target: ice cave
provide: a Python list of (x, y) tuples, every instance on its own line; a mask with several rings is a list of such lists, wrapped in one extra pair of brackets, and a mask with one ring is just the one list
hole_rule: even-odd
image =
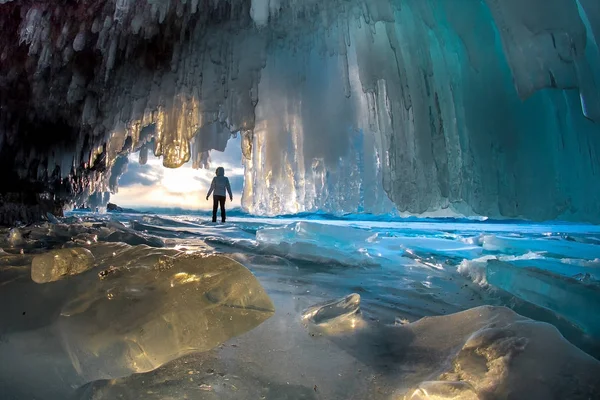
[[(0, 302), (0, 399), (266, 399), (270, 400), (567, 399), (600, 399), (600, 0), (0, 0)], [(214, 223), (199, 205), (216, 167), (227, 163), (237, 202), (229, 204), (227, 223)], [(128, 185), (131, 208), (114, 205)], [(168, 184), (168, 195), (155, 188)], [(142, 210), (142, 196), (152, 203)]]

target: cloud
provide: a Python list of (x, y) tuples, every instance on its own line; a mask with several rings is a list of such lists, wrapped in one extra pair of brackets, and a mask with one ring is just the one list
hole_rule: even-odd
[[(118, 194), (111, 197), (111, 201), (121, 206), (142, 210), (146, 207), (179, 207), (184, 209), (199, 210), (208, 210), (212, 209), (212, 201), (206, 201), (204, 191), (195, 191), (182, 194), (175, 194), (167, 191), (159, 185), (151, 186), (134, 185), (120, 189)], [(229, 209), (240, 206), (241, 195), (234, 193), (234, 198), (233, 202), (227, 202), (227, 208)]]
[(210, 185), (212, 181), (212, 177), (204, 176), (197, 176), (193, 177), (194, 180), (200, 182), (205, 186), (209, 186)]
[(233, 192), (242, 192), (244, 183), (244, 176), (238, 175), (234, 175), (236, 176), (230, 176), (229, 179), (232, 191)]
[(142, 165), (135, 161), (131, 161), (128, 165), (127, 170), (119, 179), (119, 187), (126, 187), (135, 185), (150, 186), (160, 183), (164, 175), (162, 167), (154, 164), (148, 164)]

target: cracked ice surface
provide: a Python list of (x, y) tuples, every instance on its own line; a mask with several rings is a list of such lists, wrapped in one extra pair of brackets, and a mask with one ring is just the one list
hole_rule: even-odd
[(276, 214), (317, 210), (388, 212), (392, 205), (383, 200), (386, 193), (401, 212), (421, 213), (446, 209), (464, 214), (552, 219), (556, 217), (597, 221), (600, 192), (595, 184), (600, 167), (599, 32), (598, 6), (594, 0), (496, 0), (456, 2), (452, 0), (365, 1), (223, 0), (203, 1), (104, 0), (70, 3), (3, 1), (0, 27), (3, 32), (0, 60), (1, 119), (0, 146), (7, 171), (15, 171), (14, 180), (54, 182), (62, 189), (51, 191), (69, 197), (117, 190), (108, 181), (118, 156), (141, 149), (140, 162), (150, 148), (169, 167), (178, 167), (192, 158), (195, 167), (208, 167), (208, 152), (232, 132), (241, 132), (246, 171), (244, 208), (255, 213)]

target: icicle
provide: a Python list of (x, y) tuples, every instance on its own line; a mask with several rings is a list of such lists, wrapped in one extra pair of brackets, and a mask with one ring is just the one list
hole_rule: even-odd
[(199, 0), (191, 0), (190, 7), (192, 14), (195, 14), (197, 12), (198, 8), (198, 6)]
[(270, 9), (269, 8), (269, 0), (251, 0), (251, 4), (250, 15), (255, 23), (258, 27), (262, 27), (266, 26), (268, 22)]
[(144, 165), (147, 163), (148, 157), (148, 146), (146, 145), (144, 145), (140, 148), (138, 161), (140, 165)]
[[(66, 185), (83, 186), (83, 176), (72, 176), (75, 166), (103, 163), (110, 167), (123, 151), (140, 149), (140, 162), (151, 145), (167, 166), (176, 167), (190, 159), (196, 167), (208, 166), (208, 150), (221, 147), (230, 130), (241, 130), (248, 189), (243, 199), (248, 209), (270, 212), (323, 208), (362, 211), (366, 181), (380, 181), (399, 207), (412, 212), (434, 211), (442, 207), (467, 207), (487, 215), (550, 217), (587, 214), (600, 199), (594, 192), (586, 197), (573, 189), (576, 183), (591, 188), (600, 168), (596, 155), (598, 127), (583, 117), (598, 121), (600, 112), (597, 0), (491, 0), (467, 2), (458, 10), (448, 1), (337, 0), (316, 2), (280, 0), (253, 0), (248, 4), (224, 4), (217, 0), (140, 1), (116, 0), (94, 8), (91, 15), (63, 2), (15, 2), (5, 7), (20, 8), (21, 21), (17, 27), (0, 12), (0, 25), (17, 43), (3, 43), (1, 57), (3, 82), (29, 89), (16, 101), (0, 99), (2, 124), (23, 112), (12, 107), (35, 110), (37, 115), (18, 117), (33, 122), (58, 116), (71, 128), (89, 135), (85, 150), (81, 141), (70, 144), (86, 154), (64, 161), (73, 149), (52, 148), (53, 155), (30, 154), (24, 164), (38, 158), (49, 163), (48, 170), (31, 173), (51, 175), (57, 165)], [(16, 127), (0, 128), (0, 146), (20, 140)], [(94, 189), (108, 188), (106, 173), (89, 172)], [(536, 193), (544, 193), (553, 206), (535, 208), (543, 201)], [(214, 25), (208, 18), (218, 14), (224, 20)], [(157, 133), (147, 134), (144, 127), (155, 124)], [(525, 150), (534, 144), (545, 156)], [(23, 65), (11, 65), (11, 61), (26, 59)], [(27, 176), (24, 167), (16, 173)]]
[(91, 28), (91, 32), (92, 34), (96, 34), (100, 32), (102, 28), (102, 24), (100, 21), (99, 17), (95, 17), (97, 18), (94, 18)]
[(31, 44), (36, 36), (37, 27), (41, 23), (41, 19), (42, 15), (41, 10), (35, 7), (31, 7), (27, 12), (25, 18), (24, 23), (20, 32), (20, 43)]
[(115, 9), (114, 13), (113, 18), (116, 21), (121, 22), (126, 19), (130, 7), (129, 0), (117, 0), (115, 4)]
[(86, 36), (85, 31), (81, 30), (76, 36), (73, 42), (73, 49), (77, 52), (81, 51), (83, 50), (85, 46)]
[(338, 52), (341, 65), (343, 86), (344, 90), (344, 95), (347, 99), (351, 97), (351, 89), (349, 75), (348, 54), (347, 50), (347, 46), (343, 35), (339, 35), (339, 48)]
[(242, 144), (241, 142), (242, 149), (242, 153), (243, 157), (247, 160), (251, 159), (252, 155), (252, 149), (253, 135), (254, 137), (253, 131), (247, 130), (249, 131), (243, 131), (242, 134)]
[(600, 94), (599, 87), (595, 81), (592, 71), (585, 59), (581, 59), (575, 62), (575, 63), (579, 85), (581, 103), (583, 114), (592, 121), (600, 122)]
[(144, 23), (144, 21), (142, 15), (138, 14), (136, 14), (133, 18), (131, 22), (131, 32), (135, 35), (139, 34), (140, 31)]
[(172, 0), (162, 0), (162, 1), (158, 7), (158, 13), (159, 11), (158, 20), (159, 24), (162, 24), (166, 18), (167, 12), (170, 6), (170, 1)]
[(114, 65), (116, 56), (118, 41), (118, 39), (116, 35), (112, 38), (108, 52), (105, 68), (106, 68), (105, 73), (105, 82), (108, 82), (109, 77), (112, 69)]
[(68, 40), (68, 36), (70, 32), (70, 25), (71, 24), (67, 23), (62, 27), (61, 32), (57, 40), (56, 45), (57, 49), (62, 49), (65, 47)]

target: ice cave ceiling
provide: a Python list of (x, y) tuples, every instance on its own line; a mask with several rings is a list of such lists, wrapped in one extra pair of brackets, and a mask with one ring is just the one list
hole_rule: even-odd
[(116, 177), (123, 169), (124, 155), (139, 150), (141, 163), (149, 150), (162, 157), (166, 167), (178, 167), (191, 158), (197, 168), (208, 166), (208, 150), (221, 148), (229, 133), (241, 133), (246, 174), (243, 204), (252, 213), (278, 213), (320, 209), (385, 212), (388, 196), (399, 210), (417, 214), (447, 208), (466, 214), (543, 219), (559, 218), (600, 222), (600, 2), (596, 0), (51, 0), (0, 0), (0, 166), (3, 170), (0, 198), (5, 204), (39, 196), (61, 203), (115, 190)]

